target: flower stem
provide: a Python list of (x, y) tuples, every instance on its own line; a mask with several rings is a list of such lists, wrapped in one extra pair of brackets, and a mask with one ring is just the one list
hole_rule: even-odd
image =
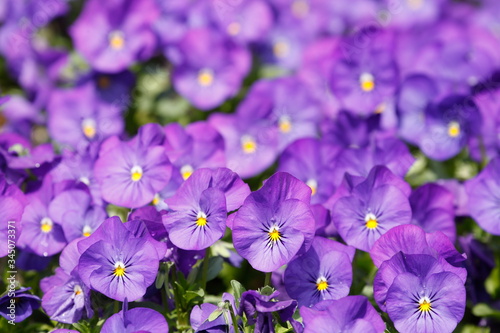
[(271, 286), (271, 278), (272, 272), (269, 272), (265, 274), (265, 279), (264, 286)]
[(205, 257), (203, 262), (202, 271), (202, 276), (201, 287), (204, 291), (205, 290), (207, 281), (209, 264), (210, 254), (210, 248), (207, 248), (206, 250)]
[(236, 316), (234, 312), (234, 310), (231, 304), (229, 304), (229, 309), (231, 316), (232, 321), (234, 330), (235, 333), (239, 333), (240, 331), (238, 326), (238, 322)]

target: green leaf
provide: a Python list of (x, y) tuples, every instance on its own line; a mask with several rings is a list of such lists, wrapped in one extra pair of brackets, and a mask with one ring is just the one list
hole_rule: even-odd
[(239, 308), (239, 301), (241, 297), (242, 293), (244, 293), (246, 290), (239, 281), (235, 280), (231, 280), (230, 283), (233, 290), (233, 294), (235, 298), (236, 308)]
[(482, 317), (491, 317), (500, 319), (500, 311), (492, 308), (488, 305), (484, 303), (479, 303), (473, 307), (472, 312), (475, 316)]
[(196, 291), (192, 291), (190, 290), (186, 291), (184, 295), (183, 296), (187, 303), (189, 304), (194, 300), (199, 297), (200, 301), (203, 299), (204, 295), (205, 294), (203, 289), (201, 289), (201, 288)]
[(223, 310), (218, 308), (219, 309), (214, 310), (210, 315), (208, 319), (209, 322), (211, 322), (215, 320), (223, 314)]
[(164, 272), (160, 271), (157, 275), (155, 282), (155, 288), (157, 289), (161, 289), (165, 281), (165, 276)]
[(223, 258), (219, 256), (215, 257), (211, 257), (209, 260), (209, 265), (207, 277), (207, 282), (216, 278), (222, 269), (223, 265)]

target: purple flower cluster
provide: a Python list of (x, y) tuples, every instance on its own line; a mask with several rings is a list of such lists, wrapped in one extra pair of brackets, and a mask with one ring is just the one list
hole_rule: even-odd
[[(0, 256), (13, 270), (37, 272), (19, 280), (14, 292), (0, 296), (0, 315), (11, 321), (8, 304), (17, 305), (16, 324), (36, 312), (45, 322), (58, 321), (58, 328), (98, 327), (103, 332), (207, 332), (274, 331), (382, 333), (387, 327), (402, 332), (435, 333), (453, 332), (465, 316), (485, 327), (499, 315), (494, 298), (500, 294), (497, 264), (500, 254), (493, 244), (500, 234), (500, 27), (500, 7), (496, 1), (286, 0), (89, 0), (84, 2), (60, 0), (4, 0), (0, 5), (0, 72), (13, 87), (0, 97)], [(474, 304), (488, 302), (490, 312), (482, 317)], [(265, 274), (264, 286), (254, 278)], [(234, 277), (248, 284), (248, 291)], [(41, 290), (40, 297), (27, 292)]]

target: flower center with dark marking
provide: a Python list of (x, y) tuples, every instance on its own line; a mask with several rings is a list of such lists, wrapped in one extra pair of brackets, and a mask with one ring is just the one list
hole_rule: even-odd
[(126, 269), (125, 265), (120, 261), (119, 261), (115, 263), (115, 267), (113, 271), (113, 274), (116, 276), (121, 277), (125, 275)]
[(329, 285), (325, 277), (319, 277), (316, 283), (316, 287), (318, 291), (322, 291), (327, 289)]
[(272, 242), (276, 242), (282, 238), (281, 234), (278, 229), (278, 227), (274, 226), (275, 227), (271, 227), (268, 233), (269, 238)]
[(207, 222), (207, 215), (203, 212), (199, 212), (197, 215), (196, 225), (202, 227), (206, 226)]
[(423, 297), (419, 302), (419, 308), (418, 306), (419, 311), (423, 312), (427, 312), (432, 310), (431, 302), (429, 298), (427, 297)]

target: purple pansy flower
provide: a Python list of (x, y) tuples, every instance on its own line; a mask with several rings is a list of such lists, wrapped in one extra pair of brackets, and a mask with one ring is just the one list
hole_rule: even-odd
[(90, 290), (78, 277), (76, 273), (70, 274), (66, 273), (63, 269), (59, 268), (56, 272), (55, 276), (49, 277), (46, 283), (50, 285), (50, 289), (44, 291), (44, 295), (42, 299), (42, 307), (52, 320), (68, 324), (75, 323), (84, 318), (92, 318), (93, 312), (90, 302)]
[(226, 99), (235, 95), (240, 88), (243, 79), (247, 74), (250, 68), (251, 60), (249, 52), (241, 46), (236, 44), (216, 30), (205, 28), (190, 29), (177, 44), (179, 58), (174, 58), (175, 67), (173, 75), (173, 84), (179, 93), (189, 99), (191, 103), (200, 109), (207, 110), (218, 106)]
[(260, 173), (270, 166), (274, 161), (278, 153), (278, 129), (271, 125), (267, 119), (265, 110), (258, 105), (255, 105), (254, 112), (247, 112), (247, 117), (240, 116), (237, 114), (214, 114), (209, 119), (209, 123), (216, 128), (223, 137), (225, 142), (225, 147), (227, 167), (237, 173), (243, 178), (250, 178)]
[(49, 214), (57, 221), (61, 224), (67, 241), (70, 242), (75, 239), (84, 236), (89, 237), (107, 217), (106, 211), (103, 207), (91, 204), (92, 200), (91, 196), (86, 191), (77, 189), (72, 189), (58, 194), (51, 202), (49, 208)]
[[(333, 66), (330, 79), (330, 86), (333, 93), (340, 101), (343, 107), (356, 113), (366, 115), (376, 112), (383, 112), (386, 107), (386, 103), (391, 99), (396, 90), (398, 82), (398, 69), (392, 54), (393, 43), (391, 33), (386, 33), (372, 26), (360, 30), (342, 44), (341, 48), (346, 48), (338, 52), (344, 52), (344, 57)], [(367, 40), (360, 49), (359, 40)]]
[(77, 20), (69, 30), (75, 44), (75, 48), (89, 61), (93, 68), (101, 72), (116, 73), (125, 69), (137, 60), (143, 61), (148, 59), (152, 54), (156, 46), (156, 39), (152, 29), (152, 25), (159, 15), (159, 10), (154, 0), (114, 0), (103, 3), (98, 0), (93, 0), (86, 3), (82, 12)]
[(318, 102), (312, 95), (307, 87), (299, 78), (291, 76), (272, 80), (261, 80), (253, 84), (245, 99), (240, 105), (237, 112), (239, 116), (251, 119), (255, 117), (256, 107), (262, 108), (259, 111), (273, 126), (277, 128), (279, 135), (279, 150), (282, 150), (291, 143), (299, 138), (314, 137), (318, 136), (318, 125), (321, 115)]
[(337, 229), (339, 234), (346, 243), (364, 251), (369, 251), (377, 239), (393, 227), (411, 222), (411, 209), (408, 199), (409, 185), (393, 174), (390, 170), (383, 166), (373, 168), (367, 178), (353, 177), (347, 174), (344, 182), (337, 192), (342, 193), (332, 206), (332, 219)]
[(454, 198), (453, 194), (443, 187), (439, 185), (430, 183), (422, 186), (413, 191), (409, 198), (412, 211), (412, 223), (420, 226), (425, 232), (430, 233), (437, 231), (442, 231), (454, 243), (456, 236), (456, 229), (454, 217), (454, 208), (453, 204)]
[(126, 207), (134, 208), (146, 205), (154, 199), (156, 193), (165, 187), (169, 183), (172, 168), (164, 147), (162, 147), (164, 132), (158, 124), (149, 124), (141, 127), (137, 136), (129, 142), (121, 142), (115, 137), (108, 139), (101, 147), (99, 157), (94, 166), (94, 174), (101, 186), (103, 199), (113, 204)]
[(329, 300), (321, 301), (311, 308), (303, 306), (300, 309), (300, 313), (304, 321), (304, 333), (335, 332), (372, 333), (380, 333), (384, 332), (386, 327), (384, 322), (373, 306), (370, 303), (366, 297), (362, 296), (348, 296), (337, 300)]
[(212, 245), (225, 234), (227, 213), (239, 208), (250, 191), (248, 186), (233, 172), (225, 168), (214, 169), (214, 170), (202, 168), (194, 172), (179, 189), (173, 197), (165, 200), (171, 211), (163, 216), (163, 221), (173, 244), (185, 250), (199, 250), (204, 249)]
[(292, 298), (297, 300), (299, 306), (305, 305), (309, 307), (323, 300), (330, 299), (338, 299), (348, 295), (352, 279), (352, 267), (351, 263), (353, 259), (355, 249), (325, 238), (319, 237), (315, 237), (311, 247), (306, 253), (294, 259), (288, 264), (284, 274), (284, 282), (288, 295)]
[[(455, 271), (455, 267), (451, 266), (445, 261), (443, 257), (435, 258), (431, 255), (423, 254), (406, 254), (399, 252), (390, 259), (383, 262), (374, 279), (373, 285), (374, 289), (374, 297), (381, 310), (386, 311), (386, 299), (388, 290), (398, 275), (405, 273), (410, 273), (420, 277), (424, 278), (432, 274), (448, 271), (454, 273)], [(463, 279), (462, 284), (466, 281)]]
[(79, 86), (71, 89), (65, 89), (53, 90), (47, 107), (49, 116), (48, 119), (48, 126), (52, 138), (62, 144), (68, 145), (73, 148), (82, 151), (85, 149), (85, 143), (93, 141), (102, 141), (107, 138), (114, 135), (119, 135), (123, 132), (124, 123), (120, 108), (115, 105), (111, 105), (103, 102), (98, 99), (96, 90), (91, 82)]
[(28, 196), (29, 202), (24, 211), (22, 218), (22, 223), (23, 231), (19, 240), (19, 245), (27, 248), (31, 251), (40, 256), (46, 257), (58, 253), (64, 248), (67, 243), (60, 222), (55, 219), (50, 213), (49, 208), (49, 204), (52, 197), (52, 193), (46, 191), (53, 186), (50, 177), (46, 176), (44, 180), (44, 184), (40, 190)]
[(446, 160), (458, 154), (464, 147), (469, 139), (479, 135), (482, 121), (480, 112), (473, 100), (469, 97), (461, 95), (450, 95), (438, 103), (430, 105), (426, 111), (426, 129), (424, 138), (420, 142), (420, 147), (423, 153), (433, 159), (440, 160)]
[(126, 298), (134, 300), (144, 296), (147, 288), (154, 282), (159, 265), (159, 261), (166, 251), (164, 246), (161, 254), (150, 236), (137, 237), (122, 223), (118, 217), (113, 217), (106, 220), (95, 233), (86, 239), (79, 242), (78, 247), (83, 252), (78, 263), (78, 272), (83, 282), (91, 288), (98, 291), (111, 298), (122, 301)]
[(429, 333), (444, 333), (453, 332), (457, 324), (463, 317), (465, 308), (466, 292), (461, 279), (455, 274), (448, 272), (441, 272), (422, 277), (409, 273), (403, 273), (397, 276), (388, 291), (386, 305), (388, 314), (398, 331), (402, 333), (424, 332)]
[(500, 156), (491, 161), (485, 169), (476, 177), (468, 181), (465, 185), (468, 197), (468, 209), (470, 214), (481, 227), (488, 232), (496, 235), (500, 235), (500, 208), (499, 204), (500, 198)]
[(117, 332), (128, 333), (169, 333), (169, 326), (164, 316), (160, 313), (152, 309), (139, 307), (128, 309), (128, 303), (126, 299), (125, 300), (122, 311), (115, 314), (106, 320), (102, 327), (101, 333), (113, 333)]
[(293, 300), (281, 301), (272, 301), (279, 296), (279, 292), (275, 291), (270, 295), (264, 295), (254, 290), (244, 291), (241, 297), (239, 311), (240, 315), (245, 314), (249, 325), (255, 325), (254, 332), (259, 333), (274, 332), (274, 326), (272, 313), (277, 312), (281, 321), (285, 322), (292, 319), (292, 317), (297, 307), (297, 302)]
[(311, 244), (315, 229), (315, 221), (309, 205), (311, 191), (309, 187), (288, 173), (278, 172), (267, 180), (261, 189), (250, 194), (236, 214), (233, 223), (233, 240), (235, 248), (242, 257), (246, 258), (255, 269), (265, 272), (271, 272), (286, 264), (298, 253), (307, 251)]
[(418, 226), (410, 224), (395, 227), (381, 237), (375, 243), (370, 252), (371, 257), (375, 266), (379, 267), (385, 261), (390, 259), (396, 254), (401, 251), (405, 254), (428, 254), (438, 259), (442, 257), (447, 263), (443, 262), (442, 264), (447, 266), (446, 270), (451, 271), (465, 281), (466, 277), (466, 272), (462, 265), (466, 258), (457, 251), (447, 236), (440, 232), (436, 232), (427, 234)]
[(40, 307), (40, 297), (25, 292), (32, 288), (22, 288), (6, 294), (0, 298), (0, 315), (9, 321), (13, 321), (15, 323), (21, 322), (30, 316), (34, 310)]

